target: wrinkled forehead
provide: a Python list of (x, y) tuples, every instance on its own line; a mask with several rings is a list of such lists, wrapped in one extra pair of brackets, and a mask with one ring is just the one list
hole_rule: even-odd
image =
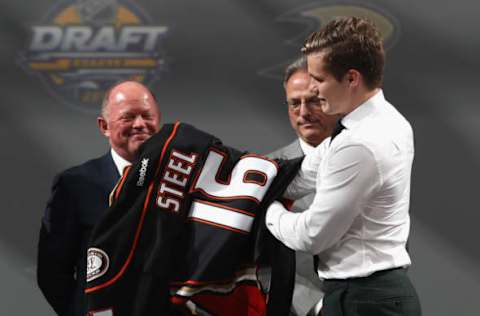
[(298, 72), (291, 76), (287, 83), (287, 89), (308, 89), (308, 88), (310, 84), (310, 76), (308, 72), (306, 71), (301, 71), (303, 72)]
[(307, 97), (315, 95), (315, 92), (310, 84), (311, 82), (311, 77), (307, 71), (298, 72), (291, 76), (287, 83), (286, 88), (286, 92), (287, 98), (296, 97), (300, 96)]
[(307, 101), (317, 97), (317, 93), (315, 90), (305, 89), (296, 89), (298, 90), (293, 90), (288, 93), (287, 93), (286, 97), (287, 101), (298, 100), (307, 100)]
[(123, 115), (128, 114), (136, 114), (147, 113), (150, 115), (160, 116), (160, 112), (158, 108), (155, 100), (151, 94), (148, 90), (144, 91), (138, 91), (132, 94), (132, 91), (113, 90), (109, 96), (108, 102), (105, 109), (107, 114), (112, 118)]
[(154, 102), (153, 97), (148, 91), (144, 90), (129, 91), (129, 90), (114, 89), (111, 93), (109, 97), (109, 103), (118, 104), (125, 103), (129, 103), (133, 102), (142, 104)]

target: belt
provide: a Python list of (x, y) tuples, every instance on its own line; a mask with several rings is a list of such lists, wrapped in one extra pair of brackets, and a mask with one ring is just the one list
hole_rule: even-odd
[(378, 277), (385, 275), (393, 271), (399, 270), (403, 270), (406, 271), (406, 268), (402, 267), (397, 267), (393, 268), (382, 270), (377, 271), (367, 276), (359, 277), (355, 277), (343, 279), (325, 279), (322, 281), (326, 282), (327, 281), (338, 282), (345, 282), (354, 281), (358, 280), (358, 281), (375, 278)]

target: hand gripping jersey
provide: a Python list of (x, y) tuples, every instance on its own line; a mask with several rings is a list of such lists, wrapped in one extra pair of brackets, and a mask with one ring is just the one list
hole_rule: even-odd
[[(264, 215), (267, 206), (282, 193), (297, 171), (300, 163), (277, 161), (256, 155), (243, 153), (224, 145), (215, 137), (186, 124), (165, 125), (162, 130), (142, 145), (138, 162), (127, 169), (112, 193), (110, 208), (94, 229), (88, 251), (86, 292), (89, 316), (134, 316), (193, 315), (240, 316), (289, 315), (295, 265), (294, 253), (273, 238), (265, 228)], [(257, 276), (259, 264), (271, 267), (271, 284), (268, 291), (263, 291)]]

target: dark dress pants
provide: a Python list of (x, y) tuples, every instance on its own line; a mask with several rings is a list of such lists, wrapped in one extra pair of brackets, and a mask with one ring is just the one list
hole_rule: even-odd
[(323, 302), (322, 316), (421, 316), (421, 308), (417, 294), (409, 279), (405, 269), (401, 268), (387, 270), (377, 272), (367, 277), (346, 279), (347, 280), (324, 280), (324, 286), (325, 296)]

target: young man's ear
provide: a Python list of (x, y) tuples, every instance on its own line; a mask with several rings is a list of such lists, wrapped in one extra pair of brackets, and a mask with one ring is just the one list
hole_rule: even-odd
[(98, 118), (97, 116), (97, 124), (101, 132), (104, 136), (108, 137), (110, 136), (110, 132), (109, 130), (107, 121), (103, 117), (99, 116)]
[(355, 87), (359, 85), (360, 84), (361, 76), (360, 72), (354, 69), (349, 69), (351, 70), (348, 70), (345, 76), (346, 76), (347, 81), (350, 86)]

